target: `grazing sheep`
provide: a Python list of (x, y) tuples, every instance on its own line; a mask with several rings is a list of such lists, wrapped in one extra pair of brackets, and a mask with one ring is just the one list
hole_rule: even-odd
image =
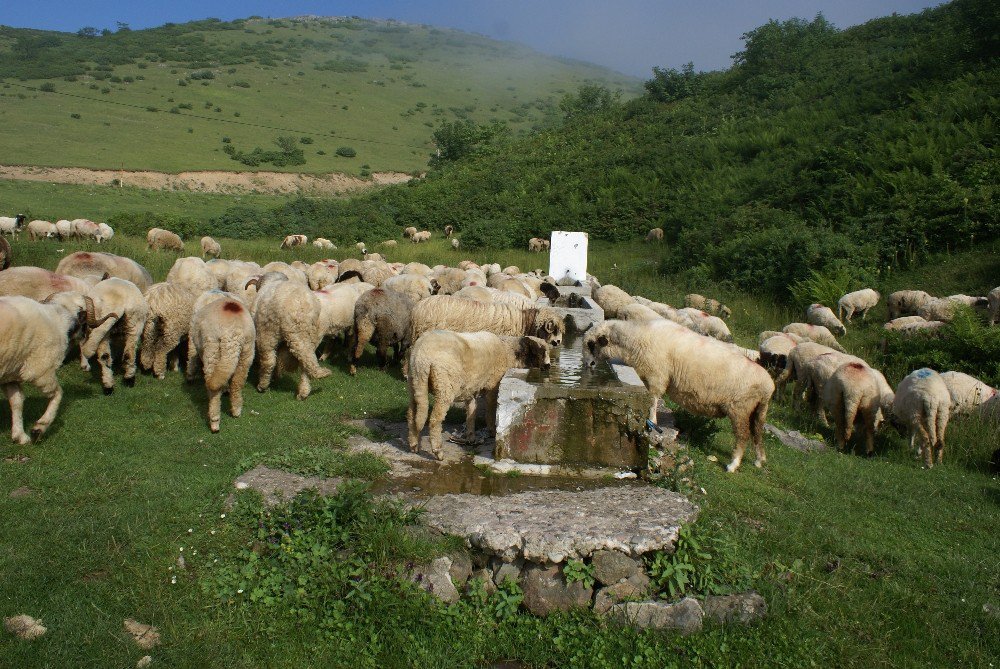
[(14, 217), (0, 217), (0, 233), (4, 234), (8, 234), (14, 237), (22, 230), (26, 218), (24, 214), (19, 214)]
[(374, 288), (371, 284), (360, 282), (336, 284), (313, 292), (320, 305), (320, 315), (317, 324), (321, 343), (326, 340), (320, 359), (325, 360), (332, 355), (335, 340), (344, 335), (346, 340), (354, 325), (354, 309), (356, 302), (360, 296)]
[(35, 241), (42, 238), (51, 238), (57, 236), (58, 232), (54, 223), (43, 220), (33, 220), (27, 224), (26, 228), (30, 240)]
[(366, 253), (363, 257), (363, 262), (374, 262), (385, 263), (385, 257), (378, 253)]
[(179, 258), (173, 264), (166, 277), (166, 282), (186, 287), (199, 294), (206, 291), (218, 288), (218, 281), (216, 275), (208, 269), (205, 262), (199, 257), (190, 256)]
[(646, 236), (645, 241), (648, 242), (656, 241), (657, 242), (662, 242), (664, 233), (662, 228), (657, 227), (650, 229)]
[(298, 234), (291, 234), (293, 235), (288, 235), (284, 238), (279, 247), (281, 249), (290, 249), (299, 246), (304, 246), (308, 243), (308, 239), (306, 235)]
[(118, 318), (110, 319), (98, 328), (92, 328), (80, 346), (81, 368), (90, 370), (88, 359), (96, 355), (101, 372), (101, 380), (105, 395), (110, 395), (114, 389), (112, 366), (111, 338), (120, 334), (124, 340), (122, 364), (124, 371), (124, 384), (129, 387), (136, 385), (137, 355), (141, 337), (149, 316), (149, 307), (142, 293), (136, 285), (129, 281), (114, 276), (98, 283), (87, 292), (87, 296), (93, 301), (92, 308), (88, 308), (88, 321), (100, 320), (110, 313), (118, 314)]
[[(73, 291), (81, 293), (86, 293), (90, 286), (87, 282), (77, 277), (60, 274), (36, 267), (28, 266), (20, 266), (7, 269), (0, 273), (0, 296), (25, 296), (40, 302), (53, 293)], [(5, 242), (0, 242), (1, 247)]]
[(357, 364), (366, 345), (374, 339), (376, 343), (376, 354), (379, 365), (384, 368), (387, 363), (387, 351), (390, 346), (394, 349), (394, 357), (398, 362), (409, 344), (410, 315), (416, 302), (405, 294), (390, 289), (376, 288), (359, 296), (354, 306), (354, 334), (349, 373), (355, 376)]
[(888, 331), (897, 331), (905, 335), (911, 335), (917, 332), (922, 331), (935, 330), (946, 325), (946, 323), (939, 321), (929, 321), (920, 316), (904, 316), (892, 320), (884, 324), (883, 328)]
[(145, 295), (149, 311), (149, 315), (144, 326), (139, 360), (142, 368), (153, 372), (154, 376), (159, 379), (164, 379), (169, 354), (177, 348), (188, 334), (195, 303), (201, 292), (184, 285), (167, 282), (154, 284)]
[(297, 399), (305, 399), (310, 391), (309, 378), (320, 379), (330, 375), (331, 371), (320, 366), (315, 354), (316, 349), (322, 336), (317, 326), (320, 316), (320, 302), (306, 285), (291, 281), (283, 274), (276, 272), (269, 272), (258, 278), (251, 278), (246, 285), (255, 284), (257, 288), (257, 295), (254, 307), (254, 323), (256, 330), (256, 345), (259, 362), (259, 372), (258, 391), (265, 392), (269, 389), (278, 359), (278, 347), (283, 344), (302, 367), (297, 395)]
[(815, 325), (803, 323), (793, 323), (786, 325), (783, 329), (783, 333), (792, 333), (798, 335), (816, 343), (822, 344), (840, 352), (846, 352), (834, 336), (827, 327), (820, 325)]
[(418, 232), (416, 227), (408, 227), (403, 230), (403, 238), (412, 238), (412, 236)]
[(773, 337), (784, 337), (789, 339), (796, 344), (798, 344), (809, 340), (806, 338), (794, 333), (790, 333), (775, 331), (762, 331), (758, 337), (758, 344), (762, 344), (769, 339)]
[(925, 304), (933, 299), (933, 296), (923, 291), (915, 290), (905, 290), (891, 293), (887, 299), (888, 311), (888, 316), (891, 321), (901, 316), (913, 315), (917, 315), (920, 308)]
[(830, 308), (818, 303), (813, 303), (806, 309), (806, 318), (808, 323), (812, 325), (821, 326), (825, 327), (837, 335), (842, 336), (846, 334), (846, 328)]
[(535, 252), (542, 252), (550, 249), (550, 240), (541, 238), (531, 238), (529, 241), (528, 250)]
[(860, 312), (864, 321), (869, 310), (877, 305), (881, 296), (877, 291), (869, 288), (859, 290), (845, 294), (838, 301), (838, 306), (837, 317), (846, 319), (849, 324), (855, 312)]
[(611, 284), (607, 284), (602, 286), (593, 292), (594, 299), (604, 312), (605, 318), (613, 319), (617, 317), (617, 311), (621, 307), (636, 301), (633, 297), (623, 290)]
[(653, 301), (640, 296), (635, 296), (635, 301), (648, 307), (664, 318), (683, 326), (693, 331), (698, 332), (697, 324), (694, 321), (688, 314), (676, 309), (669, 305)]
[(428, 242), (431, 237), (431, 232), (424, 230), (425, 231), (420, 231), (412, 235), (410, 238), (413, 243), (417, 243)]
[(230, 267), (222, 287), (226, 291), (237, 296), (248, 306), (252, 308), (255, 302), (257, 293), (255, 284), (248, 280), (263, 273), (261, 267), (255, 263), (240, 261), (229, 261)]
[[(1000, 392), (998, 394), (984, 402), (980, 405), (978, 411), (979, 415), (984, 421), (987, 420), (995, 422), (1000, 422)], [(995, 464), (1000, 468), (1000, 460), (994, 459)], [(1000, 449), (998, 449), (997, 454), (1000, 454)]]
[(893, 415), (910, 431), (912, 448), (918, 435), (920, 439), (920, 451), (926, 467), (932, 468), (936, 456), (938, 464), (942, 464), (945, 445), (945, 434), (950, 415), (951, 396), (947, 385), (937, 372), (927, 368), (922, 368), (911, 373), (901, 381), (897, 389), (893, 406)]
[(972, 414), (982, 404), (997, 395), (997, 390), (970, 375), (954, 371), (947, 371), (939, 374), (947, 387), (951, 396), (950, 415)]
[(380, 243), (379, 246), (387, 248), (397, 248), (398, 244), (397, 240), (392, 239), (386, 240)]
[(418, 274), (402, 274), (390, 277), (383, 281), (381, 287), (405, 294), (415, 303), (427, 298), (433, 294), (433, 287), (430, 280), (425, 276)]
[(147, 248), (152, 251), (163, 250), (171, 250), (179, 252), (183, 252), (184, 248), (182, 238), (172, 231), (154, 227), (147, 232)]
[(762, 439), (768, 406), (775, 387), (770, 375), (761, 367), (724, 344), (696, 334), (666, 319), (640, 324), (613, 320), (596, 324), (584, 337), (584, 364), (593, 368), (598, 360), (620, 358), (634, 368), (653, 397), (650, 420), (656, 422), (656, 409), (659, 399), (665, 394), (687, 411), (711, 417), (729, 417), (736, 440), (731, 461), (726, 470), (733, 473), (740, 465), (747, 442), (753, 441), (757, 454), (755, 465), (760, 468), (766, 460)]
[(200, 244), (202, 252), (202, 258), (208, 257), (217, 258), (221, 257), (221, 245), (210, 236), (205, 236), (200, 239)]
[(6, 270), (10, 267), (12, 260), (12, 251), (9, 242), (0, 235), (0, 271)]
[(216, 283), (216, 288), (220, 289), (224, 287), (227, 278), (234, 266), (234, 262), (240, 261), (230, 261), (217, 258), (205, 262), (205, 268), (215, 277)]
[(476, 395), (486, 392), (488, 429), (494, 431), (498, 388), (502, 377), (510, 368), (550, 368), (549, 346), (540, 339), (528, 336), (499, 336), (488, 332), (460, 333), (441, 330), (432, 330), (425, 333), (414, 343), (408, 358), (410, 372), (407, 382), (410, 399), (407, 415), (409, 447), (412, 452), (419, 451), (421, 431), (428, 420), (430, 394), (434, 394), (434, 407), (430, 412), (428, 428), (432, 455), (441, 460), (442, 423), (450, 406), (458, 399), (466, 402), (466, 420), (465, 439), (472, 441), (475, 437)]
[(336, 283), (339, 275), (339, 264), (334, 260), (320, 260), (310, 266), (307, 272), (307, 276), (308, 284), (311, 290), (319, 290), (329, 285)]
[(707, 298), (699, 294), (689, 294), (685, 296), (684, 303), (686, 308), (691, 308), (706, 312), (706, 313), (724, 318), (729, 318), (732, 314), (731, 308), (712, 298)]
[(349, 270), (345, 270), (346, 261), (340, 265), (340, 274), (338, 278), (338, 282), (343, 282), (352, 278), (357, 278), (376, 287), (380, 287), (383, 282), (396, 275), (391, 267), (383, 261), (373, 260), (366, 260), (357, 265), (357, 269)]
[(989, 302), (987, 297), (979, 296), (971, 296), (963, 294), (956, 294), (943, 298), (969, 307), (984, 309), (988, 307)]
[(854, 431), (856, 421), (860, 422), (864, 437), (866, 453), (870, 455), (874, 452), (874, 436), (881, 418), (881, 394), (878, 381), (872, 369), (863, 363), (851, 361), (842, 364), (834, 371), (824, 387), (822, 398), (823, 407), (834, 416), (836, 443), (838, 450), (844, 450)]
[(783, 370), (787, 361), (787, 357), (790, 353), (800, 342), (795, 339), (801, 339), (794, 335), (789, 335), (781, 333), (766, 339), (759, 344), (760, 362), (763, 367), (772, 371)]
[(320, 237), (313, 240), (312, 245), (318, 248), (330, 250), (335, 250), (336, 246), (329, 240), (325, 238)]
[(434, 329), (445, 329), (460, 332), (488, 331), (498, 335), (515, 336), (535, 336), (555, 346), (560, 344), (565, 331), (565, 324), (558, 311), (548, 307), (536, 308), (522, 308), (511, 305), (491, 303), (487, 304), (450, 296), (435, 295), (423, 300), (414, 307), (411, 319), (410, 342), (415, 342), (423, 332)]
[(808, 360), (801, 366), (801, 375), (797, 378), (796, 393), (793, 399), (796, 403), (801, 399), (813, 408), (820, 423), (824, 426), (828, 426), (823, 400), (825, 386), (836, 370), (842, 365), (851, 362), (861, 364), (867, 367), (867, 363), (860, 358), (848, 354), (836, 352), (827, 352)]
[(186, 377), (189, 381), (193, 380), (198, 361), (201, 361), (208, 398), (208, 416), (211, 433), (219, 433), (221, 418), (221, 398), (224, 388), (228, 388), (230, 399), (230, 412), (233, 417), (239, 417), (242, 411), (244, 386), (255, 355), (255, 327), (253, 319), (246, 307), (237, 299), (222, 297), (210, 301), (195, 312), (190, 320), (188, 354)]
[(436, 271), (431, 274), (430, 279), (436, 295), (452, 295), (465, 287), (465, 281), (468, 275), (465, 270), (461, 270), (456, 268), (443, 268), (442, 270)]
[(82, 239), (97, 239), (99, 234), (99, 229), (96, 223), (87, 219), (74, 219), (72, 222), (74, 227), (75, 237)]
[(989, 325), (995, 325), (1000, 322), (1000, 286), (991, 290), (988, 294), (987, 299), (988, 303)]
[(828, 346), (810, 341), (805, 341), (797, 345), (787, 354), (784, 368), (775, 380), (777, 389), (781, 393), (789, 381), (795, 381), (796, 385), (793, 394), (793, 398), (800, 398), (807, 379), (805, 365), (814, 358), (827, 353), (836, 352)]
[(110, 240), (114, 235), (114, 230), (110, 226), (105, 223), (97, 223), (97, 234), (94, 239), (99, 243)]
[(73, 238), (75, 234), (74, 227), (72, 221), (63, 219), (55, 222), (58, 237), (61, 241), (64, 240)]
[[(283, 274), (291, 281), (303, 285), (308, 285), (308, 277), (306, 271), (293, 264), (289, 264), (281, 261), (273, 261), (268, 263), (261, 269), (261, 273), (276, 272)], [(307, 270), (309, 266), (305, 266)]]
[(451, 245), (454, 250), (458, 250), (460, 247), (460, 240), (454, 237), (451, 241)]
[(102, 252), (89, 252), (79, 251), (70, 254), (63, 258), (56, 267), (56, 273), (72, 276), (87, 280), (93, 277), (100, 279), (106, 275), (123, 279), (131, 282), (144, 292), (153, 284), (152, 277), (146, 268), (130, 258)]
[(717, 339), (724, 342), (732, 342), (733, 338), (731, 333), (723, 320), (717, 317), (700, 310), (688, 307), (683, 308), (685, 309), (678, 310), (679, 313), (688, 317), (694, 325), (693, 330), (698, 333), (705, 336)]
[[(45, 411), (32, 428), (30, 436), (37, 441), (55, 420), (63, 394), (56, 372), (64, 360), (70, 340), (76, 336), (84, 325), (99, 327), (102, 321), (86, 320), (91, 311), (88, 301), (79, 292), (56, 292), (41, 302), (22, 296), (0, 297), (0, 386), (4, 387), (11, 411), (11, 438), (15, 443), (26, 444), (30, 440), (23, 427), (24, 394), (22, 384), (29, 383), (37, 387), (49, 401)], [(116, 314), (108, 314), (106, 318), (117, 318)]]
[(444, 237), (449, 238), (453, 235), (454, 231), (454, 226), (450, 225), (446, 225), (444, 228)]
[(634, 322), (647, 322), (662, 319), (663, 317), (651, 308), (638, 302), (634, 302), (623, 306), (618, 309), (616, 317), (620, 320)]
[(918, 310), (918, 315), (929, 321), (937, 321), (948, 323), (954, 319), (958, 308), (962, 303), (958, 301), (947, 298), (934, 298), (922, 305)]

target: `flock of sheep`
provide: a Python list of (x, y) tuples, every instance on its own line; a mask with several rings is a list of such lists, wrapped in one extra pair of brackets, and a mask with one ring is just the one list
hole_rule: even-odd
[(32, 241), (45, 238), (57, 238), (61, 240), (72, 239), (92, 239), (99, 243), (111, 239), (114, 234), (113, 229), (105, 223), (96, 223), (87, 219), (61, 220), (54, 223), (43, 220), (33, 220), (25, 224), (26, 217), (20, 214), (14, 217), (0, 217), (0, 233), (15, 236), (24, 230)]
[[(203, 257), (179, 257), (160, 284), (136, 260), (107, 253), (78, 251), (63, 258), (54, 272), (36, 267), (14, 267), (0, 271), (0, 377), (12, 409), (12, 440), (25, 444), (29, 438), (23, 428), (23, 383), (35, 384), (50, 402), (31, 432), (36, 439), (51, 425), (63, 396), (55, 373), (76, 341), (84, 370), (96, 356), (105, 393), (114, 392), (112, 341), (119, 343), (124, 384), (135, 385), (139, 365), (161, 380), (172, 365), (178, 372), (186, 339), (186, 379), (202, 374), (208, 397), (208, 422), (213, 433), (220, 430), (222, 394), (229, 391), (231, 416), (239, 417), (243, 403), (242, 389), (256, 360), (258, 391), (266, 392), (277, 375), (298, 371), (297, 399), (307, 399), (312, 381), (332, 374), (320, 361), (330, 357), (343, 337), (353, 375), (366, 344), (375, 343), (380, 364), (386, 364), (390, 347), (403, 367), (409, 391), (409, 446), (416, 451), (428, 420), (432, 454), (441, 458), (442, 421), (454, 401), (466, 403), (466, 438), (474, 438), (477, 397), (484, 394), (492, 419), (500, 379), (510, 367), (549, 367), (551, 346), (560, 346), (566, 328), (559, 312), (547, 305), (560, 296), (554, 281), (542, 272), (462, 260), (457, 266), (388, 263), (377, 253), (359, 259), (259, 263), (219, 258), (220, 248), (210, 237), (202, 239)], [(1000, 415), (1000, 400), (993, 389), (964, 374), (920, 369), (907, 376), (894, 392), (880, 372), (844, 350), (837, 340), (856, 313), (865, 318), (881, 297), (869, 288), (843, 296), (836, 313), (821, 304), (810, 305), (804, 322), (761, 334), (757, 350), (737, 347), (726, 324), (730, 309), (716, 300), (692, 293), (678, 309), (587, 278), (607, 319), (585, 333), (583, 362), (592, 367), (602, 360), (620, 358), (635, 369), (653, 397), (650, 419), (655, 424), (658, 399), (665, 395), (693, 414), (730, 418), (736, 440), (729, 472), (738, 469), (746, 446), (753, 442), (758, 467), (766, 460), (761, 436), (773, 392), (794, 380), (796, 398), (810, 401), (822, 423), (832, 413), (837, 444), (842, 449), (857, 428), (871, 453), (875, 431), (883, 420), (891, 417), (917, 440), (927, 467), (942, 461), (946, 426), (951, 415), (976, 409)], [(886, 328), (916, 312), (928, 322), (939, 322), (953, 313), (925, 293), (901, 292), (888, 297), (892, 319)], [(176, 234), (155, 227), (146, 235), (150, 250), (184, 248)], [(993, 323), (1000, 311), (1000, 287), (987, 298), (948, 297), (943, 302), (989, 306)], [(305, 236), (289, 236), (282, 247), (306, 244)], [(403, 235), (412, 239), (421, 232), (408, 228)]]

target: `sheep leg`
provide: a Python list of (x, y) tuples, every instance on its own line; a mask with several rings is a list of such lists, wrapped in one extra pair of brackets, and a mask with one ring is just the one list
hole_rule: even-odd
[(486, 392), (486, 421), (489, 434), (495, 436), (496, 432), (496, 412), (498, 401), (499, 386)]
[(477, 398), (474, 396), (466, 402), (466, 423), (464, 436), (463, 438), (467, 441), (475, 441), (475, 429), (477, 405)]
[(735, 440), (733, 451), (733, 459), (726, 468), (727, 472), (733, 473), (739, 468), (744, 454), (746, 444), (751, 438), (751, 430), (750, 426), (751, 416), (749, 412), (739, 412), (734, 409), (730, 409), (728, 416), (731, 422)]
[(97, 356), (101, 374), (101, 381), (105, 395), (109, 395), (113, 393), (114, 389), (114, 381), (112, 367), (113, 362), (109, 337), (105, 337), (100, 343), (97, 348)]
[(925, 425), (925, 416), (919, 414), (916, 418), (915, 429), (919, 434), (921, 444), (920, 447), (920, 453), (927, 468), (933, 468), (933, 456), (934, 440), (929, 433)]
[(429, 433), (432, 453), (438, 461), (443, 459), (442, 450), (442, 438), (443, 422), (448, 410), (454, 400), (439, 393), (435, 397), (435, 402), (430, 414), (429, 423)]
[(158, 318), (154, 316), (147, 319), (146, 323), (143, 329), (139, 360), (142, 369), (148, 371), (155, 368), (154, 360), (159, 340), (156, 333)]
[(846, 410), (842, 394), (836, 398), (836, 401), (833, 409), (835, 424), (835, 440), (838, 451), (843, 451), (846, 447), (846, 443), (849, 438), (852, 427), (852, 421), (849, 421), (846, 416)]
[(300, 363), (305, 373), (312, 378), (317, 379), (324, 378), (332, 374), (331, 370), (320, 366), (315, 354), (316, 344), (312, 342), (306, 342), (301, 337), (287, 342), (287, 346), (292, 354)]
[(269, 338), (262, 338), (258, 330), (257, 353), (259, 361), (259, 377), (257, 387), (258, 391), (262, 393), (268, 390), (272, 380), (272, 376), (277, 362), (277, 342)]
[(81, 342), (80, 355), (80, 366), (83, 371), (89, 372), (91, 368), (89, 361), (87, 357), (83, 352), (82, 345)]
[(355, 343), (353, 349), (350, 367), (350, 375), (356, 375), (356, 365), (374, 333), (374, 327), (367, 319), (357, 320), (355, 328), (354, 339)]
[(949, 418), (947, 408), (938, 412), (936, 424), (937, 442), (937, 460), (938, 464), (943, 464), (943, 455), (945, 447), (945, 434)]
[(311, 386), (308, 374), (303, 370), (300, 374), (299, 382), (297, 388), (296, 398), (300, 400), (306, 399), (309, 395), (311, 391)]
[(655, 425), (657, 424), (658, 412), (658, 408), (660, 397), (655, 395), (652, 398), (652, 403), (648, 419)]
[[(135, 323), (131, 322), (127, 323), (125, 337), (123, 356), (124, 377), (123, 381), (126, 386), (133, 387), (136, 382), (137, 366), (136, 362), (141, 333), (146, 321), (139, 323)], [(165, 363), (166, 352), (164, 352), (164, 361)]]
[(23, 410), (24, 396), (20, 383), (9, 383), (4, 385), (4, 390), (11, 409), (11, 437), (14, 443), (23, 445), (29, 443), (30, 439), (25, 433), (23, 427)]
[(221, 414), (221, 406), (222, 388), (207, 388), (208, 398), (208, 414), (210, 430), (213, 433), (218, 433), (220, 430)]
[(33, 440), (38, 440), (50, 426), (54, 420), (58, 411), (63, 396), (63, 392), (56, 376), (55, 369), (49, 374), (45, 375), (36, 381), (36, 385), (39, 389), (49, 400), (46, 410), (33, 426), (31, 435)]
[(155, 350), (153, 358), (153, 371), (155, 376), (160, 379), (164, 379), (167, 366), (168, 354), (179, 346), (183, 338), (186, 334), (186, 325), (183, 329), (176, 327), (167, 328), (158, 339), (155, 345)]
[(763, 438), (767, 413), (769, 405), (769, 398), (757, 405), (750, 417), (750, 428), (752, 440), (754, 444), (756, 454), (756, 458), (754, 463), (755, 467), (760, 468), (766, 463), (767, 459), (763, 444)]
[(193, 338), (189, 338), (188, 343), (188, 354), (185, 375), (186, 381), (191, 382), (194, 380), (199, 359), (198, 351)]
[(874, 452), (874, 439), (877, 420), (878, 408), (874, 407), (864, 411), (863, 414), (865, 439), (866, 451), (866, 455), (872, 455)]
[(254, 356), (254, 349), (252, 345), (244, 345), (241, 351), (240, 358), (229, 385), (230, 401), (230, 412), (233, 417), (240, 417), (243, 406), (243, 388), (247, 379)]

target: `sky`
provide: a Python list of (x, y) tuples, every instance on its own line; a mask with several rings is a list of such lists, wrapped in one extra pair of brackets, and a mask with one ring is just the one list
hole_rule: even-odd
[(386, 18), (458, 29), (525, 44), (544, 53), (588, 61), (639, 77), (648, 77), (653, 66), (678, 68), (691, 61), (698, 70), (724, 69), (731, 64), (730, 56), (742, 48), (741, 35), (771, 19), (812, 18), (819, 12), (840, 29), (884, 15), (912, 13), (941, 3), (924, 0), (575, 0), (411, 0), (407, 2), (383, 0), (304, 1), (300, 0), (173, 0), (169, 2), (127, 2), (104, 0), (1, 0), (0, 25), (74, 31), (84, 26), (114, 29), (119, 20), (136, 29), (211, 17), (227, 20), (255, 15), (275, 18), (305, 14)]

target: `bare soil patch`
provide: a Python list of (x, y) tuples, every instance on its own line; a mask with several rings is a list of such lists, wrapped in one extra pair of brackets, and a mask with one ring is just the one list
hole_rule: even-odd
[(150, 171), (107, 170), (72, 167), (56, 167), (0, 165), (0, 179), (35, 181), (83, 185), (119, 185), (153, 190), (182, 191), (219, 194), (272, 194), (339, 195), (391, 184), (405, 183), (412, 178), (410, 174), (395, 172), (373, 173), (370, 180), (338, 173), (312, 174), (267, 172), (190, 171), (176, 174)]

